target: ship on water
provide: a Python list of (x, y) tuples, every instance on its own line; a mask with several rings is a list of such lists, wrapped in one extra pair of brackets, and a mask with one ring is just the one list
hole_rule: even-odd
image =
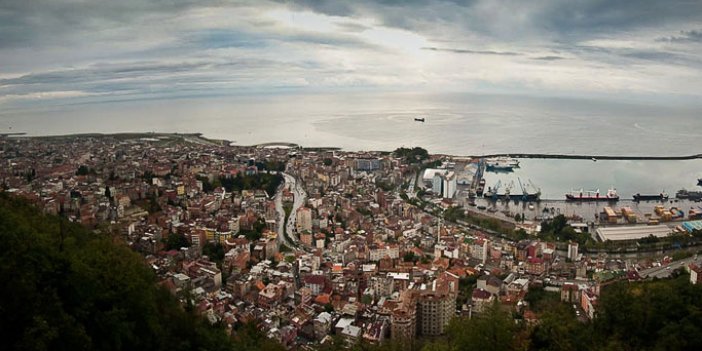
[(515, 185), (514, 181), (511, 181), (505, 188), (503, 193), (499, 192), (502, 184), (499, 180), (496, 185), (488, 188), (488, 190), (484, 193), (484, 197), (494, 201), (499, 200), (505, 200), (529, 202), (536, 202), (540, 201), (541, 192), (540, 188), (536, 187), (530, 179), (527, 183), (523, 183), (519, 177), (518, 179), (519, 185), (521, 192), (512, 192)]
[(669, 199), (669, 195), (667, 193), (663, 192), (659, 194), (642, 194), (638, 193), (634, 195), (633, 196), (634, 201), (665, 201)]
[(419, 122), (425, 122), (425, 118), (414, 118), (414, 121)]
[(698, 184), (696, 185), (701, 186), (702, 186), (702, 178), (698, 178)]
[(702, 200), (702, 191), (687, 191), (689, 190), (681, 189), (683, 190), (679, 190), (676, 194), (676, 199), (684, 199), (697, 201)]
[(499, 157), (486, 160), (486, 169), (496, 171), (510, 171), (514, 169), (519, 167), (519, 160), (513, 158), (505, 157)]
[(573, 190), (565, 195), (567, 201), (619, 201), (619, 196), (615, 188), (610, 188), (605, 195), (600, 195), (600, 191), (599, 189), (592, 191), (585, 191), (582, 189), (578, 190)]

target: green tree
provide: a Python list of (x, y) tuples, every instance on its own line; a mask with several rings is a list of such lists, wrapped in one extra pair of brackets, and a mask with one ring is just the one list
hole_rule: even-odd
[(105, 236), (94, 235), (83, 228), (58, 217), (45, 216), (22, 200), (11, 198), (5, 194), (0, 194), (0, 239), (4, 243), (0, 248), (0, 278), (7, 283), (0, 291), (0, 328), (3, 334), (3, 349), (12, 350), (220, 350), (254, 350), (258, 347), (243, 347), (239, 345), (258, 345), (268, 350), (282, 350), (269, 340), (253, 342), (245, 338), (232, 342), (221, 327), (211, 326), (199, 317), (185, 311), (170, 293), (156, 285), (156, 277), (140, 256), (124, 245), (115, 243)]
[(166, 246), (166, 250), (178, 250), (184, 247), (190, 247), (190, 243), (184, 235), (176, 233), (173, 233), (168, 236), (165, 241)]
[(447, 329), (448, 345), (452, 350), (466, 350), (470, 349), (479, 350), (509, 350), (513, 348), (513, 341), (517, 328), (510, 314), (502, 310), (498, 302), (487, 307), (483, 313), (471, 319), (463, 318), (454, 319), (449, 325)]

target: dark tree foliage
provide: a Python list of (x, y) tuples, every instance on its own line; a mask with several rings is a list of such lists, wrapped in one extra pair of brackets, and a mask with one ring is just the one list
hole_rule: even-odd
[(408, 148), (401, 147), (397, 149), (393, 153), (395, 157), (401, 158), (406, 163), (412, 164), (415, 163), (420, 163), (429, 158), (429, 155), (427, 150), (420, 147)]
[(224, 246), (219, 243), (207, 242), (203, 247), (202, 254), (208, 256), (212, 262), (217, 263), (221, 267), (225, 254), (225, 250)]
[(190, 243), (184, 235), (176, 233), (172, 233), (165, 240), (166, 250), (178, 250), (183, 247), (190, 247)]
[(81, 165), (76, 172), (76, 175), (80, 176), (92, 174), (95, 174), (95, 171), (88, 167), (84, 165)]
[(273, 196), (279, 186), (284, 180), (281, 174), (260, 173), (252, 175), (243, 175), (240, 173), (233, 177), (220, 177), (219, 181), (228, 192), (237, 191), (258, 189), (265, 190), (269, 196)]
[(284, 162), (272, 160), (266, 160), (262, 162), (256, 162), (255, 164), (258, 170), (278, 171), (282, 172), (285, 171), (286, 165), (286, 163)]
[(0, 278), (4, 283), (0, 293), (0, 327), (3, 337), (3, 350), (229, 350), (256, 349), (235, 346), (221, 328), (211, 327), (198, 317), (184, 311), (177, 300), (167, 291), (156, 286), (154, 276), (141, 257), (125, 246), (113, 243), (109, 238), (97, 236), (74, 224), (59, 225), (61, 218), (44, 216), (23, 201), (0, 194), (0, 238), (4, 244), (0, 246)]
[(539, 234), (539, 238), (549, 241), (559, 241), (563, 242), (570, 241), (575, 241), (584, 246), (592, 238), (586, 233), (576, 233), (574, 229), (567, 224), (567, 218), (561, 214), (548, 221), (541, 222), (541, 231)]
[(226, 191), (230, 192), (234, 191), (251, 190), (264, 190), (269, 196), (273, 196), (280, 185), (284, 180), (280, 174), (276, 174), (260, 173), (252, 175), (243, 175), (240, 173), (233, 177), (220, 177), (211, 182), (207, 177), (199, 176), (196, 178), (202, 182), (204, 192), (210, 192), (220, 186), (224, 187)]

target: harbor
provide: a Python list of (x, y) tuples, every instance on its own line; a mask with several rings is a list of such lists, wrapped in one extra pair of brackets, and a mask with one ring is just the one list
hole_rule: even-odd
[[(562, 214), (569, 218), (587, 223), (615, 224), (667, 223), (671, 225), (689, 219), (690, 211), (700, 211), (702, 195), (702, 186), (697, 186), (702, 175), (702, 160), (695, 158), (682, 160), (640, 159), (614, 160), (583, 157), (577, 159), (517, 158), (502, 155), (491, 158), (477, 158), (455, 165), (460, 180), (473, 175), (472, 182), (458, 185), (457, 201), (471, 211), (478, 211), (490, 216), (511, 221), (518, 215), (528, 221), (538, 221)], [(617, 220), (608, 219), (606, 209), (617, 214)], [(664, 208), (671, 215), (660, 216)]]

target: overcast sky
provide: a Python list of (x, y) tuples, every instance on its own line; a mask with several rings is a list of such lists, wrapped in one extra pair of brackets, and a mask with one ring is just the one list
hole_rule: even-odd
[(438, 91), (469, 91), (543, 95), (588, 95), (698, 99), (702, 93), (702, 0), (613, 1), (535, 0), (416, 1), (368, 0), (334, 1), (116, 0), (0, 0), (0, 108), (24, 108), (39, 101), (49, 105), (89, 100), (93, 102), (239, 94), (265, 94), (287, 91), (311, 92), (348, 90), (433, 92)]

